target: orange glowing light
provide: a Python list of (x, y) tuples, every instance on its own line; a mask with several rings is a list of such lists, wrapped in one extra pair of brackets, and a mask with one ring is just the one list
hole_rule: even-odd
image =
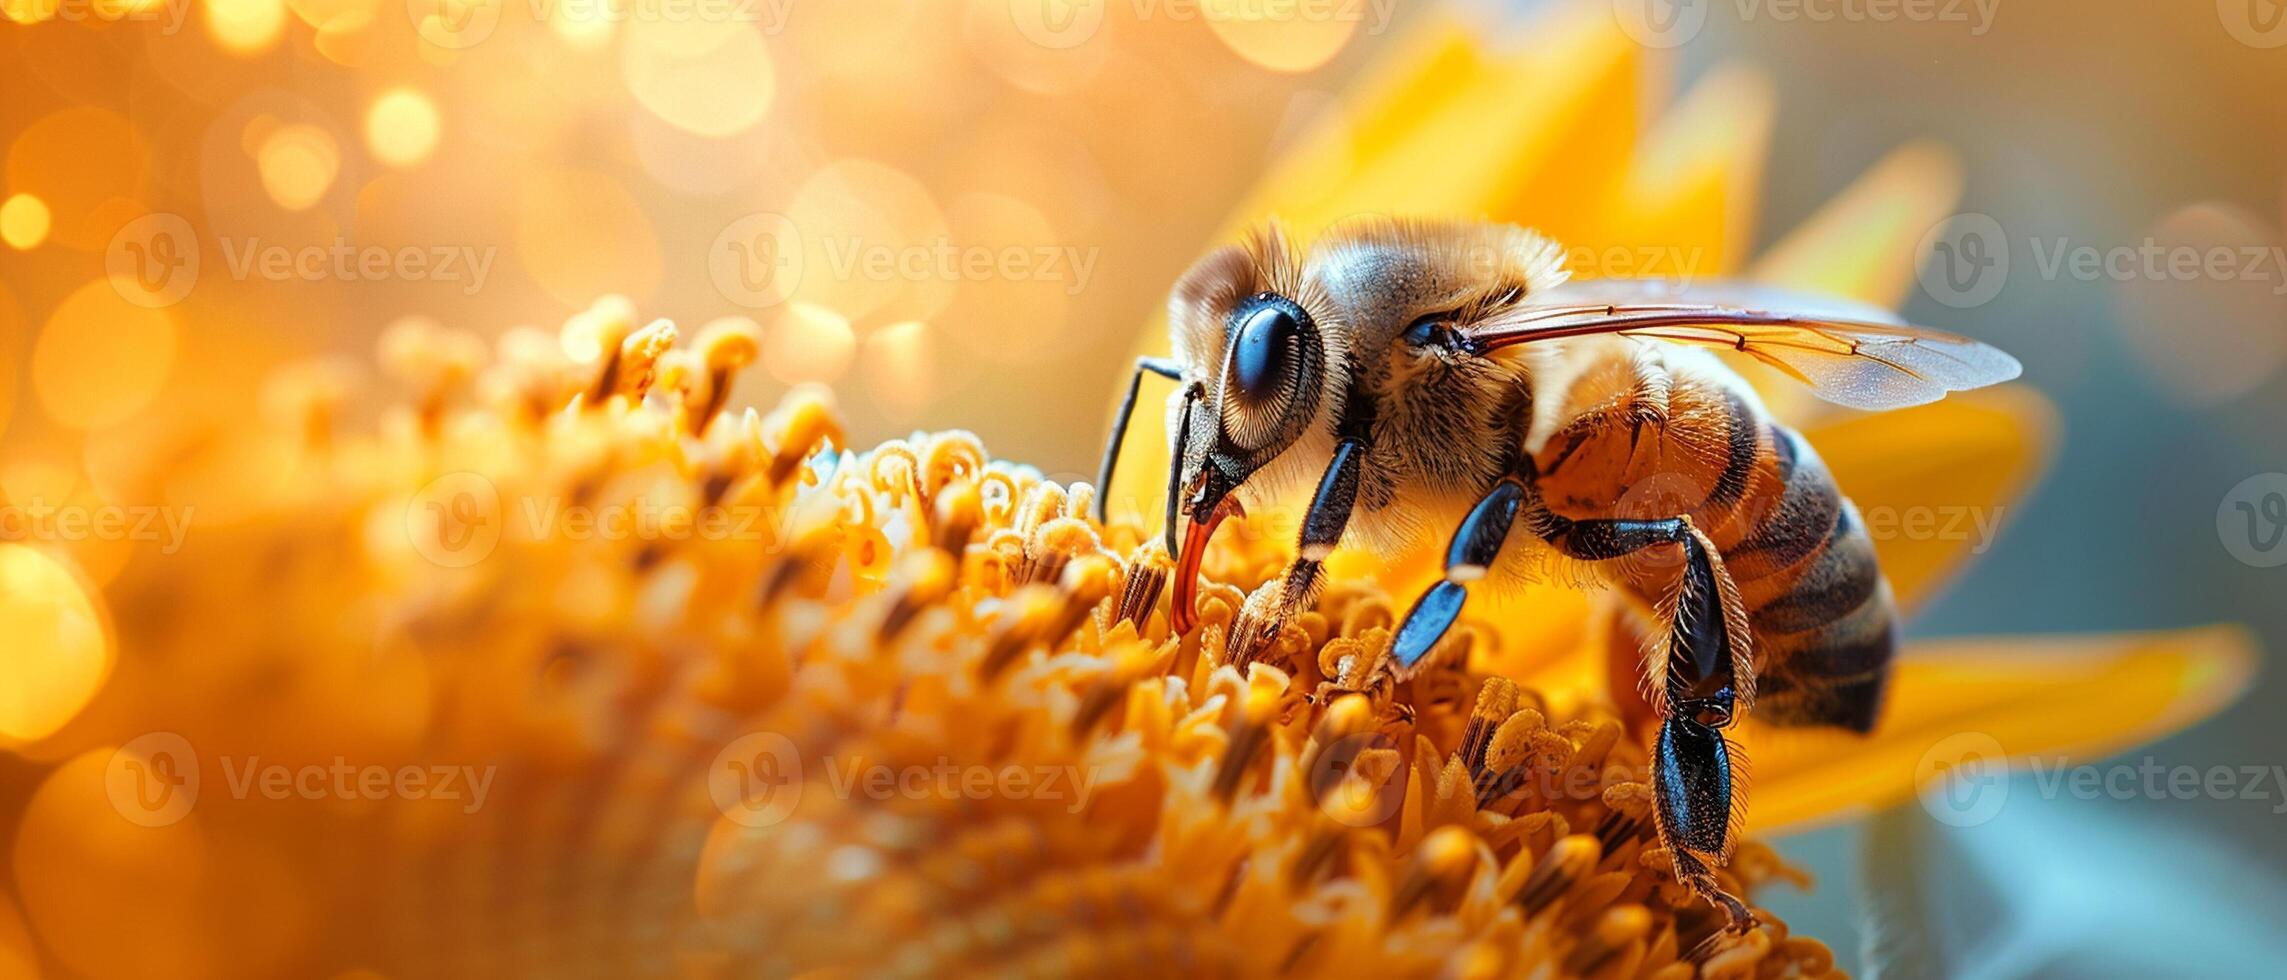
[(50, 227), (50, 214), (44, 202), (32, 194), (17, 194), (7, 198), (0, 206), (0, 239), (17, 250), (26, 251), (36, 247), (47, 238)]
[[(33, 546), (0, 542), (0, 630), (12, 640), (0, 654), (0, 738), (24, 742), (42, 738), (62, 727), (93, 698), (110, 672), (113, 652), (100, 614), (78, 578), (68, 569)], [(63, 499), (29, 495), (21, 502), (11, 493), (10, 507), (41, 509), (62, 503)]]
[(1202, 6), (1211, 30), (1234, 52), (1261, 67), (1284, 72), (1304, 72), (1320, 67), (1337, 54), (1362, 27), (1376, 32), (1388, 26), (1376, 19), (1385, 16), (1375, 4), (1294, 3), (1289, 0), (1218, 0)]
[(168, 375), (175, 355), (176, 331), (172, 316), (165, 310), (132, 304), (109, 280), (95, 280), (81, 286), (58, 306), (39, 335), (32, 353), (31, 373), (41, 405), (55, 422), (74, 428), (95, 428), (123, 421), (148, 404)]
[(631, 23), (621, 51), (624, 80), (632, 94), (650, 113), (679, 128), (704, 136), (721, 137), (737, 134), (756, 124), (768, 111), (776, 88), (772, 63), (759, 33), (748, 23), (696, 19), (680, 21), (640, 19)]
[(427, 158), (438, 143), (441, 127), (439, 115), (433, 103), (421, 92), (407, 88), (398, 88), (385, 93), (374, 101), (365, 119), (365, 139), (374, 156), (390, 166), (409, 167)]
[(253, 54), (267, 49), (283, 35), (287, 12), (281, 0), (209, 0), (203, 7), (207, 28), (218, 44), (230, 51), (241, 54)]
[(317, 203), (331, 186), (339, 171), (340, 153), (334, 138), (325, 129), (308, 125), (288, 125), (275, 127), (262, 140), (255, 157), (262, 184), (273, 201), (289, 210), (305, 210)]

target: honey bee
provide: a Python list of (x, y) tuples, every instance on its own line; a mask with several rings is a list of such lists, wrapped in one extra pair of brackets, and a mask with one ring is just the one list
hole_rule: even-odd
[(1583, 566), (1611, 584), (1649, 628), (1615, 673), (1635, 678), (1658, 723), (1651, 747), (1657, 830), (1680, 880), (1746, 930), (1754, 919), (1713, 875), (1729, 861), (1744, 810), (1735, 768), (1744, 760), (1722, 733), (1747, 712), (1776, 725), (1872, 729), (1895, 648), (1894, 605), (1864, 524), (1809, 443), (1770, 415), (1752, 388), (1710, 351), (1728, 349), (1808, 384), (1824, 400), (1870, 411), (1912, 405), (2018, 376), (2010, 355), (1963, 337), (1901, 325), (1880, 310), (1713, 283), (1682, 292), (1630, 279), (1568, 283), (1560, 247), (1533, 231), (1487, 223), (1375, 221), (1337, 227), (1305, 254), (1276, 227), (1205, 256), (1177, 282), (1169, 302), (1174, 358), (1139, 361), (1108, 445), (1098, 485), (1106, 487), (1144, 373), (1171, 378), (1166, 546), (1177, 559), (1170, 619), (1179, 633), (1192, 629), (1199, 558), (1221, 521), (1281, 501), (1310, 501), (1265, 633), (1315, 602), (1326, 557), (1338, 546), (1396, 551), (1423, 537), (1450, 533), (1443, 577), (1416, 600), (1394, 634), (1389, 655), (1401, 671), (1420, 663), (1458, 618), (1473, 582), (1529, 573), (1533, 563)]

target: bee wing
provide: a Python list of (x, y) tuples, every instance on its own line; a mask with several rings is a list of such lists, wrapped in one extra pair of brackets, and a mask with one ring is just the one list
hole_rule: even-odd
[(1463, 347), (1478, 352), (1542, 340), (1603, 334), (1735, 350), (1808, 384), (1818, 397), (1847, 407), (1880, 410), (1933, 402), (1947, 393), (2008, 381), (2020, 375), (2020, 362), (2000, 350), (1965, 337), (1903, 324), (1884, 310), (1864, 305), (1736, 283), (1715, 283), (1679, 289), (1658, 280), (1598, 280), (1563, 285), (1497, 313), (1461, 331)]

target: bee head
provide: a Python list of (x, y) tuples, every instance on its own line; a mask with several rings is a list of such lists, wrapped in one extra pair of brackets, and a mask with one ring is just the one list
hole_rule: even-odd
[[(1169, 548), (1192, 562), (1217, 523), (1242, 509), (1234, 493), (1264, 470), (1306, 470), (1307, 445), (1331, 452), (1332, 421), (1340, 415), (1346, 383), (1342, 348), (1334, 339), (1340, 326), (1322, 289), (1307, 277), (1300, 256), (1275, 225), (1240, 246), (1222, 248), (1200, 260), (1180, 279), (1169, 301), (1173, 348), (1184, 369), (1184, 387), (1171, 399), (1168, 423), (1170, 445), (1176, 447), (1170, 491)], [(1185, 548), (1176, 549), (1177, 522), (1187, 528)]]

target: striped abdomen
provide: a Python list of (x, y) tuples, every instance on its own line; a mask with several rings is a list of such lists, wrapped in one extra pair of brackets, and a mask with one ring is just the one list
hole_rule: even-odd
[[(1565, 516), (1647, 518), (1688, 514), (1717, 547), (1749, 613), (1757, 678), (1753, 718), (1782, 725), (1833, 725), (1866, 732), (1875, 721), (1895, 647), (1894, 607), (1867, 530), (1815, 451), (1797, 434), (1774, 421), (1726, 376), (1667, 349), (1618, 353), (1579, 377), (1566, 393), (1567, 422), (1537, 453), (1541, 489), (1552, 509)], [(1651, 602), (1673, 583), (1674, 570), (1650, 569), (1626, 578), (1631, 590)]]

